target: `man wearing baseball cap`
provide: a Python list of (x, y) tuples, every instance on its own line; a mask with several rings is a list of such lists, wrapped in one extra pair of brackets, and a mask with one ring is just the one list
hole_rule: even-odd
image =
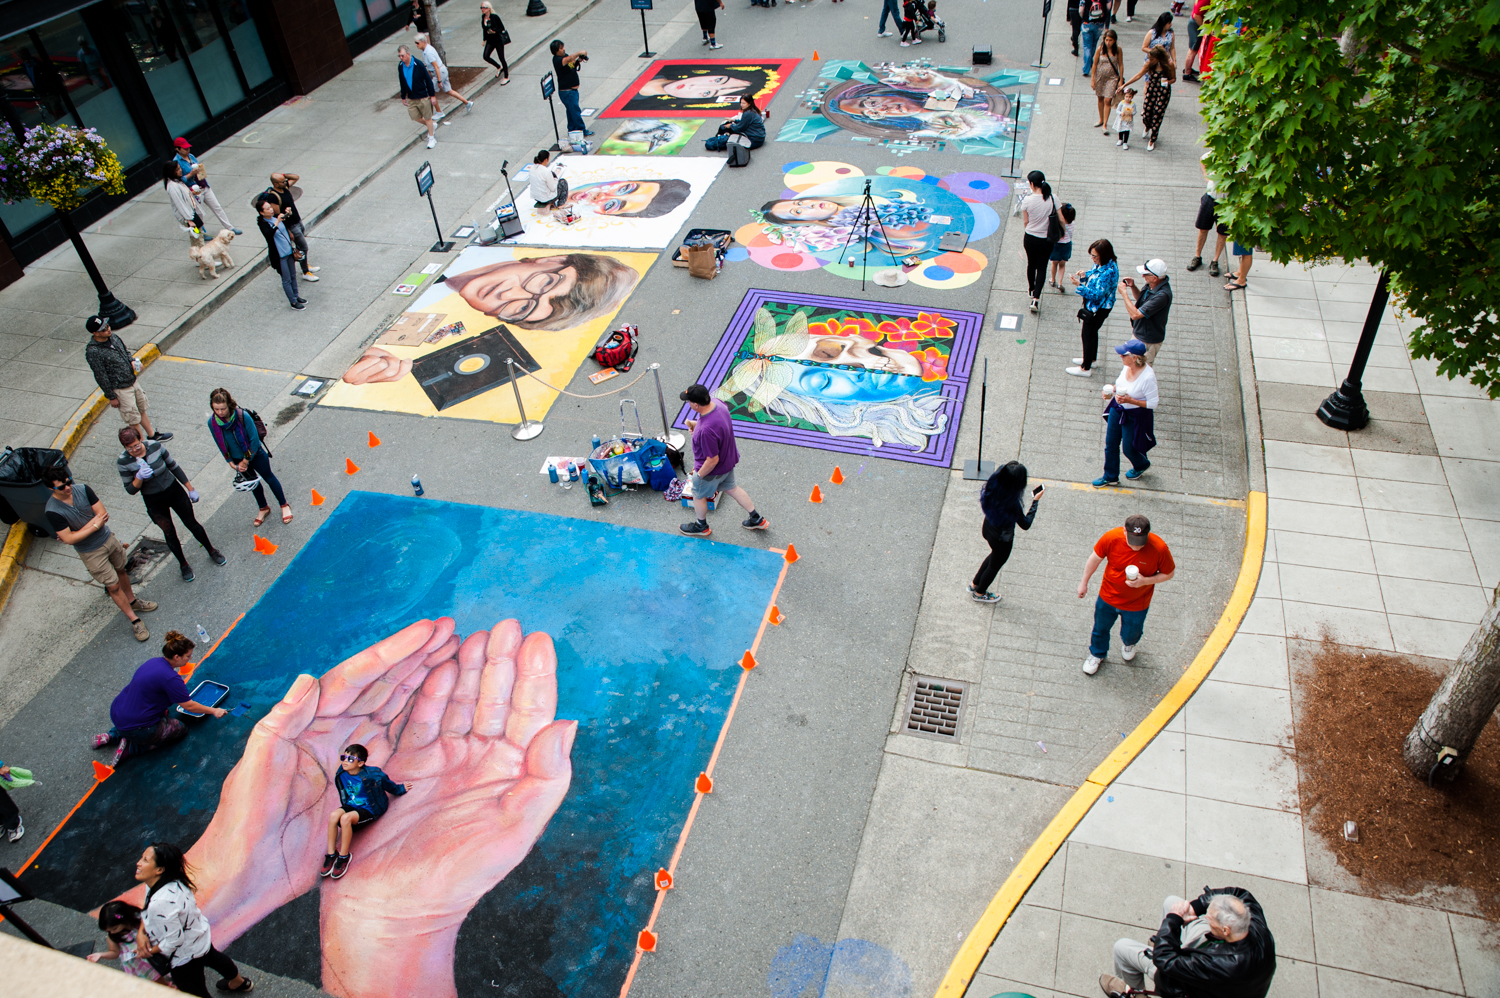
[(1128, 662), (1135, 658), (1155, 585), (1170, 581), (1175, 576), (1175, 563), (1167, 545), (1159, 536), (1152, 534), (1148, 517), (1137, 514), (1127, 518), (1123, 527), (1110, 530), (1098, 540), (1086, 562), (1077, 593), (1080, 599), (1085, 598), (1092, 575), (1102, 563), (1105, 567), (1095, 605), (1094, 620), (1088, 655), (1082, 667), (1084, 674), (1095, 675), (1108, 653), (1111, 631), (1117, 617), (1121, 622), (1122, 658)]
[(85, 346), (85, 358), (101, 391), (112, 407), (118, 410), (126, 425), (136, 430), (142, 439), (159, 442), (171, 439), (173, 433), (155, 430), (147, 414), (148, 399), (137, 378), (141, 368), (120, 337), (113, 333), (107, 316), (95, 315), (86, 319), (86, 328), (93, 340)]
[(679, 526), (680, 531), (688, 536), (707, 537), (712, 534), (706, 520), (707, 505), (709, 498), (722, 491), (733, 497), (750, 515), (741, 523), (746, 529), (763, 530), (769, 528), (768, 520), (759, 514), (747, 493), (736, 485), (734, 471), (739, 459), (731, 420), (726, 406), (711, 395), (705, 385), (695, 384), (680, 393), (680, 398), (697, 414), (697, 418), (686, 420), (692, 435), (692, 447), (695, 470), (691, 483), (696, 520)]
[(1143, 277), (1146, 287), (1138, 289), (1133, 278), (1123, 278), (1120, 287), (1124, 293), (1121, 297), (1131, 321), (1135, 338), (1147, 344), (1146, 363), (1152, 365), (1165, 339), (1167, 322), (1172, 300), (1172, 292), (1167, 274), (1167, 265), (1161, 258), (1153, 258), (1135, 269)]
[(175, 160), (181, 168), (183, 182), (196, 197), (214, 213), (224, 228), (231, 229), (236, 236), (243, 234), (242, 230), (231, 223), (207, 181), (205, 169), (196, 157), (190, 153), (191, 145), (187, 139), (179, 137), (174, 140), (176, 151)]

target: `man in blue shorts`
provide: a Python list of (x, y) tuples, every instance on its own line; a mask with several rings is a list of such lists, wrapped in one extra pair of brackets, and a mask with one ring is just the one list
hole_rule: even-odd
[(705, 385), (695, 384), (679, 394), (680, 399), (688, 404), (699, 418), (686, 421), (692, 433), (692, 447), (695, 471), (691, 483), (696, 520), (679, 525), (681, 532), (689, 536), (708, 537), (712, 533), (706, 521), (708, 499), (721, 491), (727, 493), (750, 514), (741, 524), (747, 529), (762, 530), (769, 528), (768, 520), (759, 514), (747, 493), (735, 483), (734, 470), (739, 460), (731, 419), (725, 405), (712, 397)]

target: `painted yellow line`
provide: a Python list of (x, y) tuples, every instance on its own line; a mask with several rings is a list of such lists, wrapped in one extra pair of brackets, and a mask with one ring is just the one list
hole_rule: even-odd
[(295, 372), (287, 372), (279, 370), (222, 363), (193, 358), (173, 356), (160, 356), (161, 360), (174, 363), (215, 366), (254, 373), (265, 373), (281, 375), (288, 377), (296, 377)]
[[(0, 612), (2, 612), (18, 578), (30, 545), (31, 537), (27, 523), (19, 522), (10, 527), (0, 555)], [(90, 427), (108, 404), (102, 393), (96, 389), (81, 404), (52, 442), (52, 448), (61, 450), (67, 458), (72, 455)], [(148, 343), (135, 353), (135, 358), (141, 362), (143, 369), (162, 357), (155, 343)]]
[(1221, 617), (1190, 666), (1156, 708), (1098, 766), (1041, 833), (1009, 875), (959, 949), (937, 991), (936, 998), (961, 998), (1007, 920), (1045, 867), (1108, 786), (1136, 758), (1198, 689), (1231, 641), (1250, 606), (1258, 581), (1265, 548), (1267, 501), (1264, 492), (1251, 492), (1247, 498), (1246, 538), (1239, 576)]

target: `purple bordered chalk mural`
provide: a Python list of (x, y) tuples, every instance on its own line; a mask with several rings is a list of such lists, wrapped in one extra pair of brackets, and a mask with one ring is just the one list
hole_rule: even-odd
[[(973, 312), (753, 289), (747, 293), (698, 380), (728, 407), (738, 437), (944, 467), (950, 465), (984, 316)], [(672, 425), (683, 430), (692, 412), (685, 405)]]

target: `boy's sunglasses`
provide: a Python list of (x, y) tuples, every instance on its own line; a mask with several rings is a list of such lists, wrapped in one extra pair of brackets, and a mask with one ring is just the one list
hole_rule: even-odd
[(350, 754), (343, 754), (339, 757), (341, 761), (363, 761), (357, 756)]

